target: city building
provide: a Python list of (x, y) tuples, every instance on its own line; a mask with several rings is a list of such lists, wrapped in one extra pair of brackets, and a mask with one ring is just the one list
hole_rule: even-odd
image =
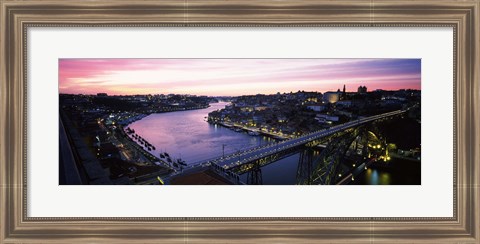
[(310, 105), (306, 107), (309, 109), (317, 112), (320, 112), (326, 109), (326, 105)]
[(330, 103), (335, 103), (339, 101), (342, 93), (338, 91), (336, 92), (328, 92), (324, 93), (323, 98), (324, 101)]
[(315, 120), (316, 120), (321, 123), (328, 123), (337, 122), (339, 121), (339, 117), (338, 116), (334, 116), (326, 114), (317, 114), (315, 118)]
[(367, 87), (365, 86), (359, 86), (357, 92), (360, 93), (367, 93)]
[(339, 101), (335, 104), (338, 106), (339, 105), (344, 107), (348, 107), (352, 106), (352, 101), (350, 100), (341, 100), (343, 101)]

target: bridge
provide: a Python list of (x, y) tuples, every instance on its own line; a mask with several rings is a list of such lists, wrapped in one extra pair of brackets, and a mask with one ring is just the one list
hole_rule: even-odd
[(224, 175), (238, 180), (239, 176), (235, 173), (241, 174), (252, 170), (255, 171), (260, 167), (279, 160), (298, 152), (299, 148), (306, 146), (313, 146), (321, 144), (321, 139), (337, 134), (346, 132), (360, 126), (371, 122), (388, 118), (406, 113), (409, 109), (404, 110), (399, 110), (363, 118), (338, 125), (325, 129), (313, 132), (294, 138), (282, 141), (248, 149), (220, 157), (199, 162), (192, 164), (185, 168), (185, 171), (190, 172), (204, 168), (214, 166), (215, 171), (223, 171)]

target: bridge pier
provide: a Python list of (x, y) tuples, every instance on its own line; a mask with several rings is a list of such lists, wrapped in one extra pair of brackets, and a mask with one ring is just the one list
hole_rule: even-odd
[(306, 148), (305, 150), (301, 151), (297, 168), (297, 184), (302, 184), (311, 185), (312, 181), (311, 175), (313, 166), (313, 150), (310, 148)]
[(255, 163), (252, 170), (248, 172), (247, 179), (247, 184), (250, 185), (262, 185), (263, 183), (261, 168), (261, 166), (257, 163)]

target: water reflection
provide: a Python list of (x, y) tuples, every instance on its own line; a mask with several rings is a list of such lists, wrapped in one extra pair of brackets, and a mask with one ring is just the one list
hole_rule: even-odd
[(369, 168), (366, 172), (366, 179), (369, 184), (374, 185), (378, 185), (378, 172)]
[(391, 180), (390, 173), (387, 173), (385, 172), (380, 175), (380, 184), (383, 185), (387, 185), (391, 184)]
[(388, 185), (392, 182), (391, 181), (390, 173), (386, 172), (380, 172), (376, 169), (374, 169), (368, 168), (365, 173), (365, 181), (364, 183), (371, 185)]
[(155, 114), (150, 115), (128, 126), (135, 130), (137, 134), (141, 136), (157, 148), (152, 153), (157, 156), (161, 153), (166, 152), (175, 158), (181, 158), (189, 164), (208, 159), (222, 156), (223, 153), (227, 154), (239, 151), (247, 148), (267, 144), (273, 140), (262, 136), (251, 136), (246, 133), (240, 133), (218, 125), (213, 125), (206, 122), (205, 119), (209, 112), (223, 108), (229, 103), (216, 103), (205, 109), (204, 109)]

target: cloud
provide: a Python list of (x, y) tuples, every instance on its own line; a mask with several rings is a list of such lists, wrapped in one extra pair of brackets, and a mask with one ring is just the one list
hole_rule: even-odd
[(417, 59), (59, 59), (59, 87), (61, 93), (81, 93), (94, 94), (100, 92), (106, 92), (110, 94), (141, 94), (174, 93), (213, 95), (232, 95), (285, 92), (300, 90), (311, 90), (320, 91), (335, 90), (346, 84), (349, 90), (355, 90), (360, 85), (365, 85), (371, 89), (398, 89), (407, 88), (420, 89), (421, 79), (421, 60)]

